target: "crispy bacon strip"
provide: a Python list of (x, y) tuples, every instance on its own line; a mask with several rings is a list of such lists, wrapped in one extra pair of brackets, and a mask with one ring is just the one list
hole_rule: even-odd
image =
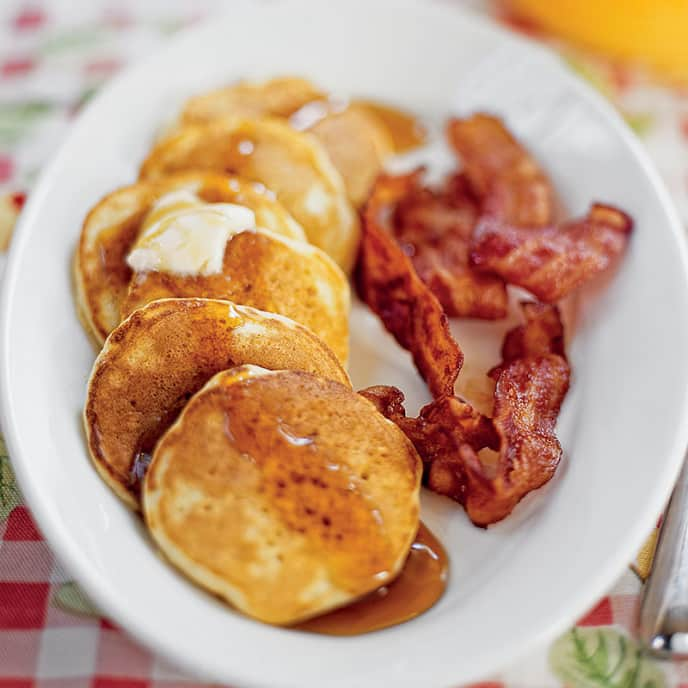
[(490, 370), (488, 374), (492, 379), (496, 380), (504, 365), (516, 359), (552, 353), (557, 354), (566, 359), (564, 347), (564, 331), (558, 306), (531, 301), (521, 301), (520, 306), (526, 323), (512, 329), (506, 333), (502, 346), (502, 363)]
[[(404, 393), (396, 387), (384, 385), (379, 385), (366, 388), (357, 393), (372, 402), (380, 413), (400, 427), (407, 436), (415, 445), (422, 440), (424, 429), (416, 418), (407, 417), (404, 406)], [(419, 453), (425, 462), (424, 455)]]
[(414, 444), (425, 464), (429, 466), (435, 461), (454, 447), (467, 443), (478, 448), (487, 447), (494, 449), (499, 448), (499, 440), (490, 419), (476, 411), (471, 405), (455, 396), (446, 396), (436, 400), (422, 408), (418, 418), (407, 418), (404, 407), (404, 394), (398, 388), (389, 386), (373, 386), (358, 393), (370, 400), (382, 414), (399, 426)]
[(559, 225), (536, 229), (528, 229), (506, 224), (494, 218), (483, 218), (476, 228), (470, 262), (478, 269), (497, 274), (507, 282), (527, 289), (540, 300), (549, 303), (556, 302), (607, 269), (625, 250), (633, 225), (632, 219), (618, 208), (595, 203), (584, 218)]
[(496, 381), (495, 404), (492, 421), (501, 442), (495, 476), (490, 476), (474, 451), (468, 452), (465, 444), (461, 449), (461, 456), (467, 479), (465, 509), (475, 525), (487, 525), (506, 517), (527, 493), (542, 486), (551, 479), (561, 458), (562, 450), (554, 431), (560, 408), (569, 386), (570, 368), (561, 356), (551, 354), (515, 360), (505, 366)]
[(488, 417), (475, 410), (469, 403), (457, 397), (452, 396), (436, 400), (422, 408), (419, 417), (426, 427), (437, 428), (432, 434), (436, 437), (438, 433), (448, 433), (452, 441), (445, 440), (443, 444), (449, 447), (451, 443), (464, 444), (481, 448), (485, 447), (495, 450), (499, 448), (499, 440)]
[(466, 119), (451, 119), (447, 126), (447, 134), (450, 144), (460, 158), (474, 194), (480, 199), (482, 213), (518, 226), (539, 227), (552, 223), (555, 206), (555, 195), (550, 182), (535, 160), (509, 132), (498, 118), (482, 113), (478, 113)]
[[(425, 464), (425, 479), (430, 489), (460, 502), (475, 525), (485, 526), (506, 517), (525, 495), (550, 480), (561, 457), (561, 447), (554, 434), (556, 420), (569, 384), (570, 369), (562, 353), (562, 329), (556, 308), (539, 304), (522, 304), (527, 323), (508, 333), (504, 343), (505, 361), (494, 370), (496, 379), (494, 412), (491, 419), (478, 413), (465, 401), (449, 396), (438, 399), (422, 409), (418, 418), (407, 418), (403, 406), (403, 394), (395, 388), (375, 387), (361, 392), (404, 431), (414, 444)], [(478, 455), (484, 448), (497, 451), (495, 464), (489, 467)]]
[(463, 354), (450, 332), (447, 317), (437, 299), (416, 273), (409, 259), (386, 229), (392, 210), (415, 184), (415, 178), (413, 174), (395, 177), (383, 175), (378, 182), (364, 212), (363, 234), (357, 271), (358, 290), (362, 298), (381, 319), (388, 331), (393, 334), (401, 346), (411, 352), (415, 365), (428, 385), (432, 394), (437, 397), (453, 393), (454, 384), (463, 362)]
[(520, 306), (526, 323), (512, 329), (506, 333), (501, 352), (504, 363), (529, 356), (551, 353), (557, 354), (565, 358), (564, 343), (564, 331), (560, 313), (558, 307), (533, 301), (521, 301)]
[(410, 258), (419, 277), (428, 285), (450, 317), (471, 317), (494, 319), (505, 317), (507, 310), (507, 297), (505, 283), (495, 275), (481, 274), (469, 266), (469, 249), (478, 216), (478, 206), (470, 191), (466, 175), (458, 174), (450, 176), (442, 189), (434, 190), (421, 186), (418, 171), (413, 176), (414, 184), (396, 206), (390, 230)]

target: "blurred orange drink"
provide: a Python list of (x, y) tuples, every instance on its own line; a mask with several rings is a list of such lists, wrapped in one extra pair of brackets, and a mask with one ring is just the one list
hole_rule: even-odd
[(543, 30), (615, 58), (642, 63), (659, 72), (670, 79), (688, 83), (688, 0), (504, 0), (504, 4), (514, 14), (526, 19)]

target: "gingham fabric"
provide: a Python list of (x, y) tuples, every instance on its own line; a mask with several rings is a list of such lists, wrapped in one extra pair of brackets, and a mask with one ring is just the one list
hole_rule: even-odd
[[(75, 113), (111, 74), (126, 63), (154, 50), (171, 32), (230, 5), (216, 0), (35, 0), (0, 0), (0, 249), (7, 243), (15, 219), (38, 171), (59, 143)], [(14, 482), (9, 459), (0, 442), (0, 688), (208, 688), (205, 684), (181, 673), (140, 646), (100, 616), (57, 562), (35, 526)], [(654, 541), (652, 535), (643, 551), (610, 592), (572, 630), (497, 675), (470, 688), (688, 688), (688, 663), (664, 663), (642, 656), (633, 637), (642, 576), (647, 572)], [(569, 64), (615, 102), (646, 144), (665, 179), (684, 218), (688, 221), (688, 92), (660, 86), (642, 74), (555, 46), (564, 52)], [(479, 11), (489, 12), (492, 8), (479, 0), (464, 3)], [(495, 16), (498, 21), (532, 33), (532, 27), (516, 26), (509, 17)]]

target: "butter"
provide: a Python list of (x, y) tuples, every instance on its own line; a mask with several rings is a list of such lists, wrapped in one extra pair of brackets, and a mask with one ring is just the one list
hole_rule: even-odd
[(222, 273), (226, 245), (232, 236), (242, 231), (255, 229), (255, 215), (252, 210), (241, 205), (226, 203), (204, 203), (191, 190), (181, 189), (162, 196), (153, 206), (142, 224), (142, 230), (133, 248), (127, 257), (127, 264), (136, 272), (155, 271), (173, 273), (183, 276), (204, 276)]

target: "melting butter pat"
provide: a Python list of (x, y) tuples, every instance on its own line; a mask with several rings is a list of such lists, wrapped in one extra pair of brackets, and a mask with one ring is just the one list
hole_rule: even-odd
[(231, 237), (242, 231), (255, 229), (255, 215), (252, 210), (241, 205), (226, 203), (204, 203), (191, 190), (178, 190), (161, 197), (153, 206), (142, 224), (142, 231), (127, 258), (127, 264), (136, 272), (155, 271), (173, 273), (184, 276), (203, 276), (222, 273), (226, 245)]

